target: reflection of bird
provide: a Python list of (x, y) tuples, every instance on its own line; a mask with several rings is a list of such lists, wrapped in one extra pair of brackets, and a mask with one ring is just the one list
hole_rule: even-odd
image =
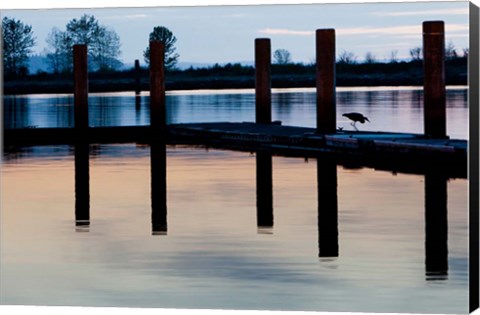
[(358, 130), (355, 124), (358, 122), (362, 123), (362, 125), (366, 121), (370, 122), (368, 118), (364, 116), (363, 115), (363, 114), (355, 112), (351, 112), (353, 113), (346, 113), (342, 115), (348, 118), (353, 121), (351, 124), (355, 129), (355, 130), (359, 131)]

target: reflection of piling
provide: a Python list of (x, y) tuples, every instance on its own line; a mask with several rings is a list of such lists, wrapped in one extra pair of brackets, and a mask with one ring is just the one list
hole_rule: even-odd
[(272, 176), (272, 154), (265, 152), (256, 152), (256, 181), (257, 203), (257, 226), (260, 228), (273, 227), (273, 199)]
[(136, 61), (135, 59), (135, 66), (134, 70), (135, 74), (134, 73), (135, 79), (135, 94), (138, 95), (140, 94), (141, 90), (141, 86), (140, 81), (141, 73), (140, 66), (138, 58)]
[(255, 41), (255, 69), (256, 77), (255, 82), (256, 104), (256, 123), (267, 124), (271, 123), (271, 78), (270, 74), (271, 56), (271, 48), (270, 39), (266, 38), (257, 38)]
[(135, 98), (135, 107), (136, 111), (139, 111), (141, 108), (141, 97), (140, 95), (136, 95)]
[[(89, 213), (90, 207), (89, 182), (89, 147), (88, 143), (79, 143), (75, 145), (75, 216), (76, 226), (79, 228), (84, 227), (88, 227), (90, 223), (90, 217)], [(79, 231), (84, 231), (84, 229), (80, 229)]]
[(320, 29), (316, 31), (316, 77), (317, 99), (317, 132), (322, 133), (336, 133), (336, 96), (335, 87), (336, 83), (335, 60), (335, 29)]
[(150, 44), (150, 112), (151, 128), (160, 129), (164, 130), (166, 126), (166, 117), (165, 94), (164, 60), (164, 55), (165, 47), (163, 43), (159, 41), (151, 41)]
[(73, 45), (74, 65), (74, 124), (75, 128), (79, 129), (83, 129), (88, 128), (88, 76), (87, 45)]
[(434, 174), (426, 174), (425, 177), (425, 261), (427, 280), (431, 280), (446, 279), (448, 272), (448, 243), (447, 204), (447, 180), (445, 176)]
[(167, 184), (166, 175), (167, 177), (166, 168), (166, 144), (160, 142), (160, 143), (151, 143), (151, 199), (152, 213), (151, 217), (152, 227), (152, 234), (166, 234), (167, 230), (167, 190), (166, 186)]
[(337, 173), (335, 161), (329, 158), (318, 158), (317, 162), (318, 202), (318, 220), (319, 242), (319, 257), (338, 257), (339, 252), (338, 239), (338, 210), (337, 187)]
[(425, 135), (437, 138), (446, 138), (446, 101), (445, 78), (445, 57), (444, 22), (440, 21), (429, 21), (423, 23), (423, 41), (424, 63), (424, 127)]

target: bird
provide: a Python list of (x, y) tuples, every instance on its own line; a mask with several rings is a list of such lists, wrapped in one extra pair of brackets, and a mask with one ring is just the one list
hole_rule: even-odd
[(362, 125), (366, 121), (370, 122), (368, 118), (362, 114), (360, 113), (354, 112), (350, 112), (352, 113), (346, 113), (342, 115), (348, 118), (353, 121), (351, 124), (355, 129), (356, 130), (358, 131), (358, 129), (355, 124), (358, 122), (362, 123)]

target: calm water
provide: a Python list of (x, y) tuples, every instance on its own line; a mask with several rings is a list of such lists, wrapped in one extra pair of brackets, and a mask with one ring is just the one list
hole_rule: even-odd
[[(30, 147), (4, 153), (1, 174), (1, 263), (0, 300), (2, 304), (17, 304), (292, 310), (376, 312), (401, 312), (466, 313), (468, 304), (468, 181), (464, 179), (446, 179), (440, 174), (415, 175), (377, 171), (368, 168), (348, 169), (331, 162), (270, 156), (264, 152), (248, 153), (177, 146), (162, 148), (145, 145), (92, 145), (88, 147), (60, 146)], [(360, 110), (375, 121), (360, 128), (421, 131), (423, 127), (417, 116), (421, 109), (418, 91), (378, 91), (341, 91), (339, 109)], [(253, 120), (253, 94), (199, 94), (169, 95), (169, 122), (234, 120)], [(69, 98), (59, 96), (57, 105), (47, 105), (49, 98), (42, 96), (16, 98), (18, 110), (13, 110), (10, 102), (5, 104), (6, 126), (69, 126)], [(125, 93), (93, 98), (91, 119), (107, 125), (148, 124), (147, 98), (136, 111), (134, 99)], [(274, 118), (288, 124), (313, 126), (311, 92), (275, 93)], [(459, 138), (467, 138), (468, 116), (464, 90), (450, 90), (449, 96), (449, 132)], [(10, 119), (15, 111), (18, 125)], [(295, 106), (281, 102), (294, 100)], [(197, 107), (202, 99), (204, 111)]]
[[(351, 129), (350, 122), (340, 115), (353, 111), (361, 112), (369, 118), (371, 122), (358, 126), (360, 130), (414, 132), (423, 134), (423, 90), (415, 88), (339, 88), (337, 92), (337, 126), (346, 129)], [(233, 121), (231, 122), (254, 121), (254, 106), (255, 98), (253, 90), (227, 90), (223, 91), (212, 91), (170, 92), (167, 96), (167, 123), (206, 122)], [(8, 96), (4, 98), (4, 128), (41, 127), (66, 127), (73, 126), (73, 98), (69, 95), (30, 95), (26, 96)], [(89, 99), (89, 125), (94, 126), (133, 125), (149, 125), (149, 94), (143, 94), (137, 102), (131, 91), (129, 93), (93, 94)], [(315, 127), (315, 106), (316, 98), (314, 89), (294, 89), (292, 90), (274, 90), (272, 98), (272, 120), (281, 120), (284, 125)], [(468, 121), (467, 88), (448, 88), (447, 93), (447, 133), (453, 138), (468, 139)]]

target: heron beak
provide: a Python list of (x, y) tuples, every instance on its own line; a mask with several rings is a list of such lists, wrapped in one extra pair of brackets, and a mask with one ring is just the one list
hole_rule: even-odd
[(366, 117), (364, 117), (366, 121), (368, 121), (370, 123), (369, 119)]

